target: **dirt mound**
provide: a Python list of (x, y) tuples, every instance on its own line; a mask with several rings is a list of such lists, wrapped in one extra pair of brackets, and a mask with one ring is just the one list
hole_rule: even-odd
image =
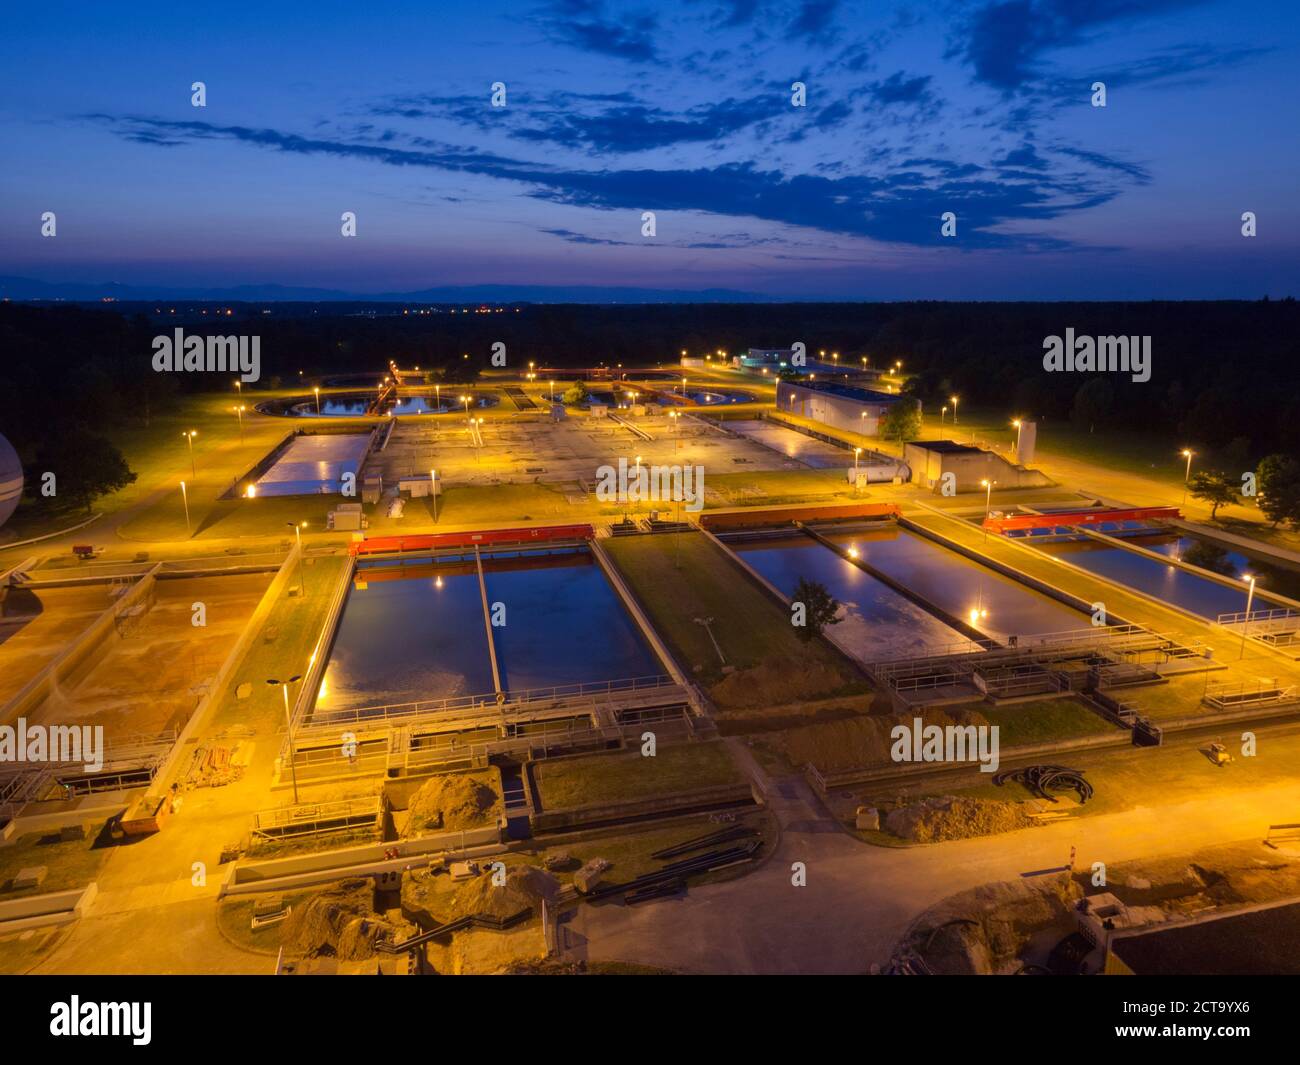
[(776, 658), (765, 661), (756, 666), (731, 673), (709, 688), (710, 698), (722, 709), (746, 709), (779, 704), (830, 694), (843, 689), (853, 679), (825, 662)]
[(293, 909), (287, 919), (283, 940), (286, 951), (308, 957), (334, 956), (342, 960), (363, 960), (373, 956), (375, 942), (384, 939), (397, 938), (402, 930), (377, 915), (373, 909), (374, 893), (373, 883), (368, 877), (342, 881), (328, 887)]
[(451, 904), (454, 911), (446, 920), (461, 916), (476, 915), (492, 916), (504, 919), (514, 916), (524, 910), (537, 911), (543, 899), (553, 902), (561, 886), (558, 879), (545, 871), (531, 866), (518, 866), (508, 869), (503, 883), (498, 883), (489, 865), (482, 875), (461, 885), (452, 896)]
[(408, 805), (409, 818), (402, 835), (406, 837), (431, 832), (470, 829), (494, 824), (503, 807), (500, 795), (488, 777), (478, 774), (455, 774), (431, 777), (412, 795)]
[(949, 897), (926, 913), (914, 927), (907, 944), (938, 974), (982, 974), (1014, 972), (1022, 966), (1022, 956), (1033, 938), (1049, 928), (1064, 934), (1073, 928), (1073, 908), (1082, 894), (1081, 888), (1066, 875), (1027, 882), (1006, 882), (987, 885)]
[(887, 831), (899, 837), (917, 842), (936, 842), (1001, 833), (1032, 826), (1038, 823), (1017, 803), (1002, 801), (945, 796), (920, 801), (889, 812), (885, 817), (884, 826)]

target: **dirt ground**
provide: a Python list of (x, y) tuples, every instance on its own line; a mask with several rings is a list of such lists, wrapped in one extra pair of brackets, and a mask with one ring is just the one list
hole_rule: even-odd
[(9, 700), (111, 604), (108, 584), (84, 587), (54, 588), (34, 592), (26, 589), (11, 590), (5, 604), (5, 616), (0, 621), (0, 706)]
[[(32, 720), (47, 724), (73, 722), (83, 725), (103, 725), (108, 743), (125, 736), (146, 735), (183, 726), (254, 611), (273, 575), (269, 573), (163, 580), (158, 582), (154, 603), (134, 629), (110, 634), (101, 649), (64, 681), (31, 713)], [(206, 627), (195, 627), (191, 622), (194, 602), (206, 604)]]

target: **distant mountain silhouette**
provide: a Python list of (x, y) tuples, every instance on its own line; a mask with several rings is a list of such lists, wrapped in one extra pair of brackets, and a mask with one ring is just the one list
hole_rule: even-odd
[(339, 302), (476, 303), (582, 303), (593, 304), (777, 302), (773, 298), (754, 293), (724, 289), (687, 290), (605, 286), (492, 285), (442, 286), (407, 292), (361, 293), (332, 289), (266, 284), (231, 286), (194, 286), (174, 287), (113, 283), (52, 283), (24, 277), (0, 276), (0, 297), (16, 301), (67, 301), (71, 302), (179, 300), (246, 302)]

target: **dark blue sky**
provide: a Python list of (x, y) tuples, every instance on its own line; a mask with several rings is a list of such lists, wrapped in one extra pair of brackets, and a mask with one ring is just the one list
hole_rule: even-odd
[[(503, 4), (484, 0), (470, 4), (39, 4), (6, 10), (0, 42), (0, 273), (51, 280), (179, 286), (279, 283), (379, 293), (438, 285), (543, 284), (735, 289), (793, 299), (1258, 297), (1300, 290), (1300, 209), (1295, 205), (1300, 144), (1300, 6), (1291, 0), (1029, 0), (911, 3), (882, 0), (683, 0), (626, 4), (595, 0)], [(343, 210), (358, 213), (358, 238), (338, 235)], [(958, 215), (956, 240), (939, 238), (942, 212)], [(58, 237), (40, 237), (41, 212), (57, 212)], [(1242, 211), (1257, 212), (1259, 237), (1240, 236)], [(191, 107), (190, 84), (207, 83), (208, 107)], [(1107, 83), (1108, 107), (1090, 106), (1092, 82)], [(790, 84), (807, 83), (807, 107), (791, 107)], [(494, 81), (507, 83), (507, 107), (489, 106)], [(643, 210), (657, 212), (657, 236), (641, 237)]]

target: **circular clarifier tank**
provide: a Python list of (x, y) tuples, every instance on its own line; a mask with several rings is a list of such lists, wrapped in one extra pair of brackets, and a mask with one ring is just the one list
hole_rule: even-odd
[(22, 468), (17, 452), (5, 437), (0, 434), (0, 526), (5, 523), (17, 507), (21, 498), (24, 480)]

